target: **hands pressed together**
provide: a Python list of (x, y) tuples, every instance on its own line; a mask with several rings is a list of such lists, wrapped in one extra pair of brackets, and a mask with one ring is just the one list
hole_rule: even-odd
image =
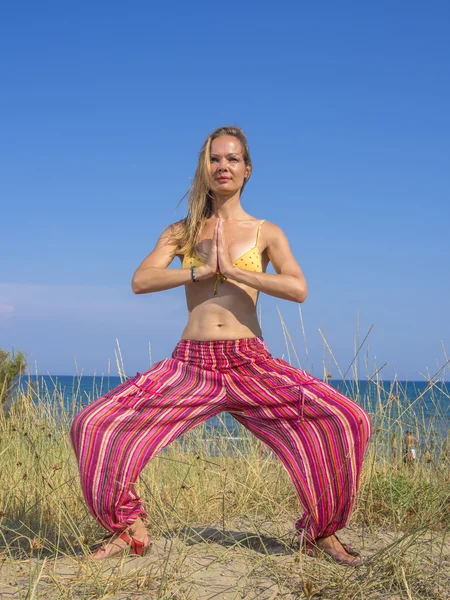
[(206, 279), (219, 273), (223, 275), (225, 278), (232, 277), (233, 272), (236, 268), (233, 265), (230, 259), (228, 247), (224, 238), (223, 226), (223, 222), (221, 219), (217, 219), (215, 225), (211, 246), (205, 265), (196, 268), (195, 274), (197, 279), (201, 280)]

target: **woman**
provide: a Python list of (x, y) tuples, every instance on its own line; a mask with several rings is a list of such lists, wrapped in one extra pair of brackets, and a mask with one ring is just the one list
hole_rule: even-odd
[[(75, 419), (71, 434), (80, 469), (83, 494), (93, 515), (113, 535), (110, 541), (96, 552), (95, 559), (113, 556), (129, 546), (134, 553), (142, 554), (151, 543), (144, 522), (146, 514), (134, 485), (142, 468), (158, 452), (176, 438), (219, 412), (227, 411), (270, 448), (281, 459), (297, 490), (304, 513), (296, 524), (302, 542), (310, 555), (321, 549), (340, 563), (356, 565), (361, 563), (360, 554), (338, 540), (335, 533), (346, 524), (354, 504), (363, 457), (369, 439), (371, 426), (369, 417), (359, 406), (326, 384), (280, 359), (274, 359), (263, 342), (256, 312), (258, 292), (301, 303), (307, 296), (306, 281), (282, 230), (274, 224), (250, 216), (241, 206), (240, 196), (251, 174), (252, 165), (245, 133), (234, 127), (222, 127), (209, 135), (201, 150), (195, 176), (189, 194), (187, 218), (167, 228), (134, 274), (131, 288), (138, 294), (155, 292), (185, 285), (189, 319), (172, 357), (156, 364), (85, 408)], [(166, 269), (177, 255), (181, 261), (181, 269)], [(270, 260), (277, 274), (265, 273)]]

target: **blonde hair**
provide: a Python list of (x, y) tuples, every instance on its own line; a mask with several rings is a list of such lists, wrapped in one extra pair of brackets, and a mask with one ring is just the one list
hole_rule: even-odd
[(234, 136), (240, 141), (244, 161), (246, 166), (250, 166), (250, 173), (242, 185), (241, 194), (250, 176), (252, 164), (246, 135), (240, 128), (232, 126), (225, 126), (214, 130), (207, 137), (201, 148), (196, 169), (192, 183), (187, 193), (182, 199), (187, 196), (188, 200), (188, 213), (185, 219), (181, 222), (181, 226), (175, 234), (179, 244), (179, 255), (191, 255), (198, 242), (204, 223), (213, 213), (213, 199), (210, 188), (211, 184), (210, 171), (210, 156), (211, 144), (214, 139), (224, 136)]

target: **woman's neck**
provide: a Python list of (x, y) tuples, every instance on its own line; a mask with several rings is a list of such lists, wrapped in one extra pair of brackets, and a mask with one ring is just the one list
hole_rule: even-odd
[(232, 196), (226, 197), (214, 198), (213, 203), (213, 214), (215, 218), (219, 218), (223, 221), (243, 220), (243, 218), (248, 217), (247, 213), (242, 208), (240, 201), (240, 194), (237, 193)]

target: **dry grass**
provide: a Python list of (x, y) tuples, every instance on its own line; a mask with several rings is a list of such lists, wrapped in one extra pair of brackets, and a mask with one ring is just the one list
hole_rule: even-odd
[[(450, 522), (449, 433), (441, 423), (447, 416), (438, 412), (434, 422), (425, 420), (421, 398), (411, 404), (398, 385), (386, 391), (378, 380), (373, 382), (378, 400), (371, 409), (376, 427), (364, 466), (356, 509), (343, 536), (372, 558), (358, 570), (339, 566), (324, 559), (311, 559), (300, 554), (296, 546), (293, 524), (300, 511), (295, 492), (280, 462), (243, 429), (238, 446), (223, 435), (212, 446), (204, 444), (205, 430), (200, 427), (156, 457), (145, 469), (138, 485), (149, 514), (149, 527), (154, 543), (151, 555), (143, 559), (126, 557), (97, 564), (88, 559), (89, 547), (105, 535), (85, 508), (80, 489), (77, 468), (67, 432), (81, 398), (75, 388), (73, 409), (65, 409), (61, 394), (34, 396), (32, 392), (19, 394), (7, 414), (0, 414), (0, 465), (3, 485), (0, 490), (1, 598), (77, 600), (121, 598), (192, 599), (284, 598), (362, 599), (449, 598), (450, 548), (448, 536)], [(393, 432), (399, 433), (407, 426), (423, 439), (433, 440), (432, 452), (412, 466), (404, 464), (400, 455), (393, 461), (390, 445)]]

